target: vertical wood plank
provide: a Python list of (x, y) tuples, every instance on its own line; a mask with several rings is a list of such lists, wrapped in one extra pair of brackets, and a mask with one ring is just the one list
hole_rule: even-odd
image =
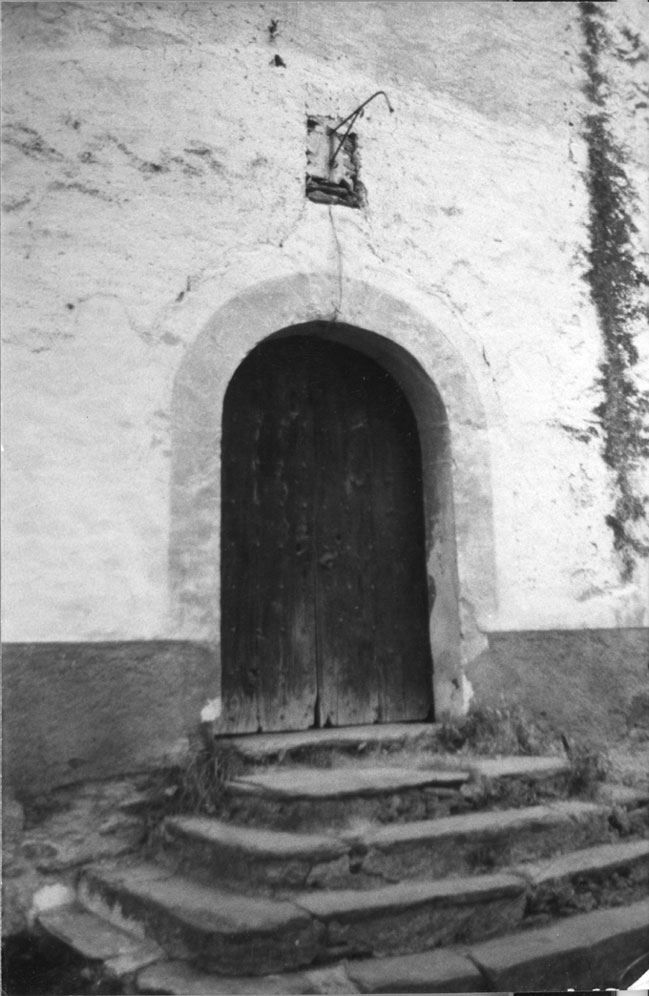
[(372, 477), (371, 459), (372, 445), (367, 407), (364, 357), (339, 345), (323, 342), (320, 347), (317, 370), (314, 377), (314, 403), (316, 470), (316, 613), (318, 636), (320, 724), (349, 725), (375, 722), (378, 710), (375, 652), (375, 614), (373, 580), (374, 535), (371, 511)]
[(272, 342), (257, 348), (237, 371), (228, 391), (224, 429), (225, 444), (222, 567), (224, 725), (230, 732), (305, 728), (312, 725), (317, 692), (315, 657), (313, 513), (313, 432), (303, 349), (296, 355), (285, 342)]
[(229, 732), (255, 732), (259, 726), (259, 698), (258, 675), (259, 669), (254, 636), (258, 626), (259, 599), (258, 594), (258, 552), (261, 539), (261, 521), (257, 509), (255, 457), (262, 416), (255, 361), (248, 361), (235, 373), (226, 393), (222, 431), (221, 619), (222, 694), (223, 698), (222, 724)]
[(382, 722), (426, 719), (432, 708), (432, 667), (428, 629), (428, 598), (425, 559), (425, 535), (420, 444), (414, 415), (399, 386), (388, 373), (377, 367), (374, 388), (368, 392), (373, 450), (373, 494), (372, 511), (375, 533), (380, 538), (376, 574), (377, 597), (376, 609), (377, 682), (379, 690), (379, 717)]
[(292, 338), (268, 343), (261, 347), (258, 354), (261, 371), (263, 419), (259, 438), (257, 471), (260, 502), (260, 526), (263, 537), (260, 549), (259, 592), (261, 619), (257, 637), (259, 659), (263, 662), (260, 671), (260, 724), (263, 729), (304, 729), (313, 724), (317, 692), (315, 608), (314, 604), (313, 479), (314, 474), (313, 421), (309, 388), (309, 341)]

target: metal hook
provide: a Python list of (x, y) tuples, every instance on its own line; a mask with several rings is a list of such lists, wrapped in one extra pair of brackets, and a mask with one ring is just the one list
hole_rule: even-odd
[(331, 157), (329, 161), (329, 167), (332, 168), (335, 162), (336, 157), (359, 115), (367, 104), (379, 95), (383, 95), (386, 101), (390, 113), (395, 112), (385, 91), (381, 90), (376, 92), (369, 97), (346, 118), (343, 120), (334, 128), (329, 129), (329, 134), (332, 135), (337, 133), (339, 129), (349, 121), (350, 124)]

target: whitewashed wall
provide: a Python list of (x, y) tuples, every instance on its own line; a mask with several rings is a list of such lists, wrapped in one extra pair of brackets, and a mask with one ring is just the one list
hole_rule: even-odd
[[(614, 499), (614, 483), (597, 437), (586, 443), (575, 436), (594, 424), (603, 344), (586, 280), (589, 206), (586, 182), (584, 37), (576, 4), (436, 3), (163, 3), (3, 3), (5, 136), (4, 227), (4, 639), (11, 642), (212, 639), (211, 632), (179, 632), (170, 609), (168, 576), (170, 463), (169, 424), (172, 388), (184, 354), (222, 307), (266, 281), (316, 273), (341, 293), (334, 305), (343, 319), (362, 324), (362, 315), (346, 315), (346, 281), (384, 290), (435, 325), (462, 358), (487, 419), (495, 574), (478, 578), (466, 551), (482, 542), (479, 529), (458, 535), (463, 635), (467, 660), (483, 649), (488, 631), (600, 629), (647, 626), (649, 614), (648, 562), (639, 557), (633, 577), (623, 581), (607, 518)], [(306, 113), (345, 116), (375, 90), (385, 89), (396, 111), (390, 115), (381, 97), (372, 103), (356, 128), (368, 204), (362, 211), (312, 204), (304, 196)], [(641, 194), (647, 174), (641, 106), (642, 62), (609, 51), (615, 130), (629, 148), (631, 180)], [(611, 17), (612, 31), (647, 32), (646, 4), (626, 0)], [(219, 343), (225, 366), (241, 355), (243, 340)], [(454, 501), (469, 522), (472, 502), (480, 501), (458, 487)], [(641, 359), (633, 376), (647, 375), (649, 342), (637, 335)]]

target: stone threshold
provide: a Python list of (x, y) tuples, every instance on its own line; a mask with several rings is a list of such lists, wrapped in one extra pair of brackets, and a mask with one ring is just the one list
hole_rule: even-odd
[(470, 778), (468, 771), (456, 769), (448, 771), (435, 769), (429, 771), (398, 767), (319, 769), (306, 768), (279, 769), (240, 777), (229, 782), (227, 791), (241, 795), (260, 796), (282, 800), (320, 800), (370, 796), (416, 788), (458, 788)]
[(308, 752), (315, 749), (326, 749), (361, 752), (377, 747), (428, 746), (434, 742), (439, 726), (431, 723), (393, 723), (319, 729), (311, 729), (303, 731), (241, 735), (222, 735), (215, 737), (218, 748), (233, 749), (247, 761), (253, 763), (279, 759), (300, 752)]

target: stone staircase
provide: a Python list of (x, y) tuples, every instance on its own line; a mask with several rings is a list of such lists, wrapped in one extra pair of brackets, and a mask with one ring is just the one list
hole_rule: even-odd
[(240, 774), (227, 782), (219, 818), (193, 815), (166, 817), (147, 853), (84, 868), (79, 877), (77, 904), (41, 914), (41, 926), (121, 982), (125, 992), (177, 994), (472, 992), (615, 987), (625, 966), (649, 949), (649, 792), (605, 785), (596, 800), (571, 797), (572, 770), (565, 759), (553, 757), (486, 758), (436, 754), (434, 726), (412, 724), (231, 738), (222, 745), (239, 758)]

